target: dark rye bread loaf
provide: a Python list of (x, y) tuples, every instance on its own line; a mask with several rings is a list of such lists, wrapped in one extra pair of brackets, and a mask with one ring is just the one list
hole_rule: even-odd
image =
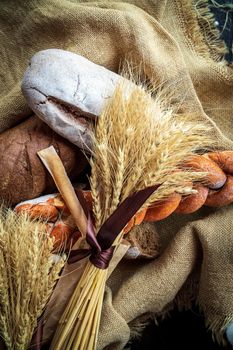
[(43, 193), (52, 192), (55, 188), (55, 184), (37, 155), (37, 151), (53, 145), (61, 158), (68, 174), (72, 180), (76, 178), (84, 169), (87, 165), (86, 157), (82, 154), (81, 150), (57, 134), (38, 118), (33, 116), (19, 125), (0, 134), (0, 199), (6, 201), (8, 205), (13, 205), (24, 200), (34, 198), (39, 196)]

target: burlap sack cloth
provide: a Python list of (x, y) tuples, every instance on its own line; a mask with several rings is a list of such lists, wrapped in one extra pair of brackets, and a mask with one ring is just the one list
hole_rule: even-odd
[[(0, 50), (1, 54), (0, 77), (0, 131), (9, 128), (29, 116), (30, 112), (20, 91), (20, 83), (30, 57), (37, 51), (48, 48), (57, 48), (68, 49), (112, 70), (117, 71), (120, 63), (126, 57), (130, 57), (137, 63), (143, 62), (148, 79), (167, 84), (180, 102), (182, 109), (195, 114), (196, 120), (211, 120), (216, 123), (213, 137), (219, 140), (219, 147), (233, 149), (232, 137), (233, 77), (232, 67), (223, 60), (224, 46), (217, 38), (217, 32), (207, 6), (207, 1), (163, 0), (96, 1), (40, 0), (20, 1), (2, 0), (0, 6)], [(211, 328), (218, 339), (222, 340), (225, 326), (233, 320), (233, 225), (232, 221), (233, 207), (214, 210), (204, 209), (195, 214), (183, 217), (174, 215), (156, 225), (162, 244), (162, 250), (159, 258), (149, 263), (122, 262), (109, 281), (105, 298), (98, 348), (122, 349), (130, 337), (130, 325), (135, 325), (139, 317), (146, 313), (160, 314), (177, 303), (181, 307), (189, 307), (191, 300), (197, 300), (204, 313), (207, 326)]]

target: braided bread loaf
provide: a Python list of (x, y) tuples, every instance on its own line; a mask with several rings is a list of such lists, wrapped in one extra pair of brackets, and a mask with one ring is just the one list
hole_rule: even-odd
[(146, 212), (144, 219), (146, 221), (156, 221), (164, 219), (174, 212), (181, 214), (189, 214), (194, 212), (201, 208), (204, 205), (212, 207), (221, 207), (229, 204), (233, 202), (233, 151), (224, 151), (220, 152), (212, 152), (201, 155), (196, 155), (184, 165), (198, 171), (203, 171), (208, 173), (206, 186), (202, 185), (195, 185), (194, 188), (197, 192), (194, 194), (184, 197), (179, 194), (172, 195), (168, 200), (162, 201), (154, 206), (152, 205)]
[[(200, 184), (192, 186), (197, 192), (191, 195), (182, 197), (180, 193), (174, 193), (168, 199), (152, 204), (149, 208), (145, 208), (139, 211), (129, 222), (124, 229), (124, 233), (128, 233), (133, 226), (140, 225), (143, 221), (152, 222), (162, 220), (174, 212), (181, 214), (189, 214), (195, 212), (204, 205), (214, 207), (219, 207), (227, 205), (233, 202), (233, 151), (225, 151), (221, 152), (213, 152), (202, 155), (196, 155), (184, 165), (194, 170), (208, 173), (206, 184), (205, 186)], [(56, 242), (55, 246), (59, 247), (62, 242), (66, 241), (75, 234), (75, 239), (77, 239), (77, 229), (63, 200), (60, 196), (54, 194), (21, 203), (15, 208), (17, 212), (27, 211), (32, 218), (40, 218), (46, 220), (52, 235), (56, 238)], [(92, 210), (92, 197), (90, 191), (82, 191), (89, 209)]]

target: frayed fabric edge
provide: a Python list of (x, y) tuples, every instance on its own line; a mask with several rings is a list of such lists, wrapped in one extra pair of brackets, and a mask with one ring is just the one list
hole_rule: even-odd
[(205, 325), (207, 330), (211, 331), (213, 340), (215, 340), (218, 344), (226, 346), (228, 343), (226, 336), (226, 330), (229, 325), (229, 324), (233, 322), (233, 314), (231, 314), (227, 316), (218, 316), (214, 309), (210, 311), (207, 307), (206, 309), (201, 307), (199, 303), (199, 305), (200, 311), (204, 314), (205, 320)]
[(153, 320), (156, 324), (156, 315), (152, 313), (147, 313), (145, 314), (144, 314), (134, 320), (129, 324), (130, 330), (130, 339), (128, 344), (128, 348), (125, 350), (130, 349), (130, 348), (132, 341), (136, 340), (135, 339), (139, 340), (141, 338), (146, 327), (150, 325)]
[(164, 309), (159, 312), (155, 313), (147, 313), (142, 315), (136, 319), (129, 323), (130, 331), (130, 338), (127, 350), (129, 350), (131, 344), (135, 339), (139, 340), (142, 336), (145, 329), (148, 326), (153, 322), (159, 327), (160, 322), (169, 317), (171, 317), (171, 311), (175, 308), (179, 311), (187, 311), (192, 309), (193, 305), (196, 305), (200, 312), (204, 315), (205, 323), (206, 330), (211, 332), (213, 341), (215, 341), (220, 345), (226, 346), (228, 343), (226, 336), (226, 330), (229, 324), (233, 322), (233, 313), (227, 316), (218, 316), (218, 312), (212, 308), (211, 310), (207, 307), (202, 306), (200, 301), (198, 297), (196, 299), (195, 297), (198, 293), (198, 283), (196, 279), (191, 278), (187, 280), (189, 292), (188, 295), (182, 293), (182, 289), (171, 303), (167, 304)]
[(216, 61), (221, 61), (226, 59), (224, 58), (228, 51), (227, 47), (225, 43), (221, 38), (221, 34), (215, 24), (216, 19), (214, 15), (211, 11), (209, 5), (208, 0), (200, 0), (196, 1), (193, 1), (194, 10), (196, 11), (197, 20), (201, 30), (201, 32), (208, 47), (211, 57)]
[[(225, 335), (228, 325), (233, 322), (233, 315), (225, 317), (219, 317), (221, 318), (215, 316), (211, 317), (206, 317), (206, 315), (204, 312), (206, 330), (211, 332), (213, 341), (215, 341), (220, 345), (227, 346), (228, 342)], [(148, 314), (142, 319), (140, 318), (128, 326), (130, 326), (130, 338), (127, 349), (129, 350), (131, 344), (135, 339), (139, 340), (142, 336), (145, 329), (148, 326), (153, 322), (158, 326), (161, 321), (166, 318), (171, 316), (169, 311), (165, 311), (160, 314)], [(191, 309), (191, 304), (187, 304), (182, 307), (179, 304), (178, 310), (180, 311), (184, 310), (186, 311)], [(199, 304), (199, 309), (203, 311)], [(210, 322), (209, 318), (213, 319)], [(170, 308), (173, 309), (173, 307)], [(207, 313), (208, 315), (208, 310)]]
[(209, 7), (208, 0), (175, 0), (174, 2), (178, 16), (180, 20), (180, 24), (185, 35), (188, 46), (194, 51), (206, 59), (212, 60), (216, 62), (220, 62), (229, 65), (225, 58), (228, 51), (227, 47), (225, 43), (221, 38), (221, 33), (215, 25), (215, 18)]

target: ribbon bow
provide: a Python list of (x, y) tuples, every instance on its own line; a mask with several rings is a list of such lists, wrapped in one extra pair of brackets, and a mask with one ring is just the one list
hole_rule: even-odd
[[(135, 193), (120, 204), (110, 217), (105, 222), (101, 227), (97, 235), (95, 237), (94, 227), (89, 210), (87, 208), (85, 199), (81, 191), (77, 192), (78, 197), (81, 204), (88, 219), (86, 239), (87, 243), (90, 245), (90, 249), (80, 249), (71, 251), (68, 263), (74, 263), (90, 255), (90, 260), (97, 268), (104, 269), (108, 268), (109, 263), (113, 255), (114, 249), (113, 244), (118, 235), (129, 221), (136, 213), (150, 196), (158, 187), (157, 185), (145, 189)], [(40, 350), (41, 348), (43, 329), (43, 318), (41, 318), (34, 333), (30, 349), (36, 350)]]
[(113, 243), (125, 226), (141, 207), (150, 196), (158, 187), (158, 184), (139, 191), (124, 200), (103, 224), (98, 232), (96, 236), (95, 235), (94, 227), (89, 210), (86, 205), (85, 199), (81, 191), (77, 191), (78, 198), (88, 218), (86, 240), (90, 247), (90, 249), (79, 249), (71, 251), (69, 259), (69, 263), (74, 263), (90, 255), (90, 260), (97, 268), (104, 269), (108, 268), (110, 261), (113, 255), (114, 249)]

